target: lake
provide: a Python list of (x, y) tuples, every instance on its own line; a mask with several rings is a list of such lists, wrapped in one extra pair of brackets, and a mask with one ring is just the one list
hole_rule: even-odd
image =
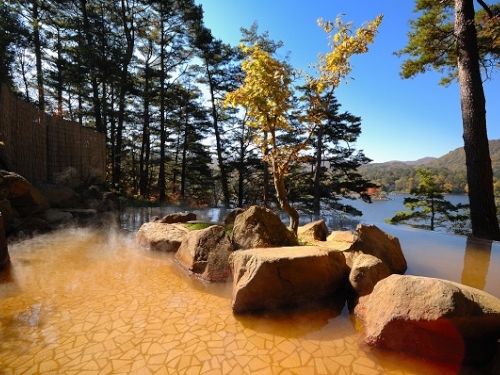
[[(392, 194), (387, 196), (389, 200), (373, 200), (372, 203), (367, 203), (360, 200), (344, 200), (343, 202), (350, 204), (354, 207), (363, 212), (363, 214), (358, 220), (362, 223), (372, 223), (370, 224), (384, 223), (385, 219), (392, 218), (398, 211), (406, 211), (407, 209), (404, 205), (404, 198), (408, 197), (411, 195), (399, 194)], [(468, 204), (468, 197), (465, 195), (448, 195), (444, 198), (455, 205), (459, 203)], [(439, 231), (443, 231), (441, 228)]]
[[(343, 199), (340, 204), (348, 204), (361, 211), (363, 215), (359, 217), (352, 216), (341, 213), (335, 214), (327, 211), (323, 217), (327, 225), (330, 230), (345, 229), (349, 229), (354, 230), (357, 224), (361, 223), (366, 224), (376, 224), (385, 223), (385, 219), (393, 217), (396, 212), (406, 210), (403, 203), (404, 198), (410, 195), (389, 195), (389, 200), (375, 200), (371, 203), (367, 203), (359, 199)], [(228, 213), (232, 211), (231, 209), (217, 208), (203, 208), (203, 209), (169, 206), (167, 207), (150, 207), (128, 208), (123, 211), (121, 217), (121, 224), (123, 229), (130, 231), (136, 231), (144, 221), (150, 221), (154, 216), (161, 217), (171, 213), (182, 211), (187, 211), (194, 212), (199, 220), (207, 221), (216, 223), (223, 222)], [(454, 204), (462, 203), (467, 205), (469, 197), (462, 195), (449, 195), (445, 198)], [(314, 215), (300, 213), (300, 226), (315, 220)], [(281, 219), (288, 225), (288, 216), (282, 212), (278, 212)], [(445, 231), (441, 227), (437, 231)]]

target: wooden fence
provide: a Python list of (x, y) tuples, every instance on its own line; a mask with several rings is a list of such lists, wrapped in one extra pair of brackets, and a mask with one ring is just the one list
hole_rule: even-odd
[(105, 135), (90, 128), (82, 127), (78, 123), (51, 116), (43, 113), (34, 106), (21, 100), (9, 91), (6, 85), (2, 85), (0, 92), (0, 140), (4, 143), (0, 148), (0, 160), (1, 168), (18, 173), (29, 181), (44, 181), (64, 184), (68, 186), (76, 186), (92, 178), (100, 178), (103, 182), (106, 177), (106, 166)]

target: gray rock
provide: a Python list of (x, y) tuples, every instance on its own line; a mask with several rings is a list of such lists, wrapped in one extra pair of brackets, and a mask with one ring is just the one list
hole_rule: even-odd
[(70, 212), (64, 211), (57, 209), (52, 208), (45, 211), (40, 215), (42, 219), (50, 224), (54, 224), (71, 220), (73, 216)]
[(208, 281), (225, 281), (232, 278), (231, 268), (228, 261), (229, 255), (233, 252), (233, 247), (229, 238), (223, 227), (217, 225), (213, 225), (205, 229), (192, 231), (186, 235), (175, 255), (175, 257), (181, 265), (201, 278)]

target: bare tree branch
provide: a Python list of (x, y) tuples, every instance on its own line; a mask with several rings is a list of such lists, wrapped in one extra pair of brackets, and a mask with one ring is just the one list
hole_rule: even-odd
[(490, 18), (494, 17), (493, 13), (487, 4), (482, 0), (477, 0), (477, 1), (482, 7), (486, 12)]

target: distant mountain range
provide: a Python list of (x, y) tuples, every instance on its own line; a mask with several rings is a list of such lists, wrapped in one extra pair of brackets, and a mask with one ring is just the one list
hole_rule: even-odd
[[(417, 182), (416, 168), (429, 168), (435, 171), (433, 172), (454, 193), (465, 193), (467, 184), (466, 175), (465, 153), (462, 146), (438, 158), (427, 157), (413, 161), (391, 161), (383, 163), (372, 163), (364, 165), (358, 169), (365, 178), (378, 183), (385, 192), (408, 192)], [(491, 140), (489, 143), (492, 166), (494, 176), (500, 180), (500, 140)]]
[[(465, 172), (466, 168), (465, 161), (465, 155), (464, 148), (460, 147), (438, 158), (432, 157), (426, 157), (413, 161), (391, 161), (383, 163), (372, 163), (365, 165), (360, 168), (360, 171), (364, 170), (400, 168), (413, 168), (417, 167), (438, 168), (445, 168), (455, 172)], [(500, 178), (500, 140), (489, 140), (490, 154), (494, 175)]]

